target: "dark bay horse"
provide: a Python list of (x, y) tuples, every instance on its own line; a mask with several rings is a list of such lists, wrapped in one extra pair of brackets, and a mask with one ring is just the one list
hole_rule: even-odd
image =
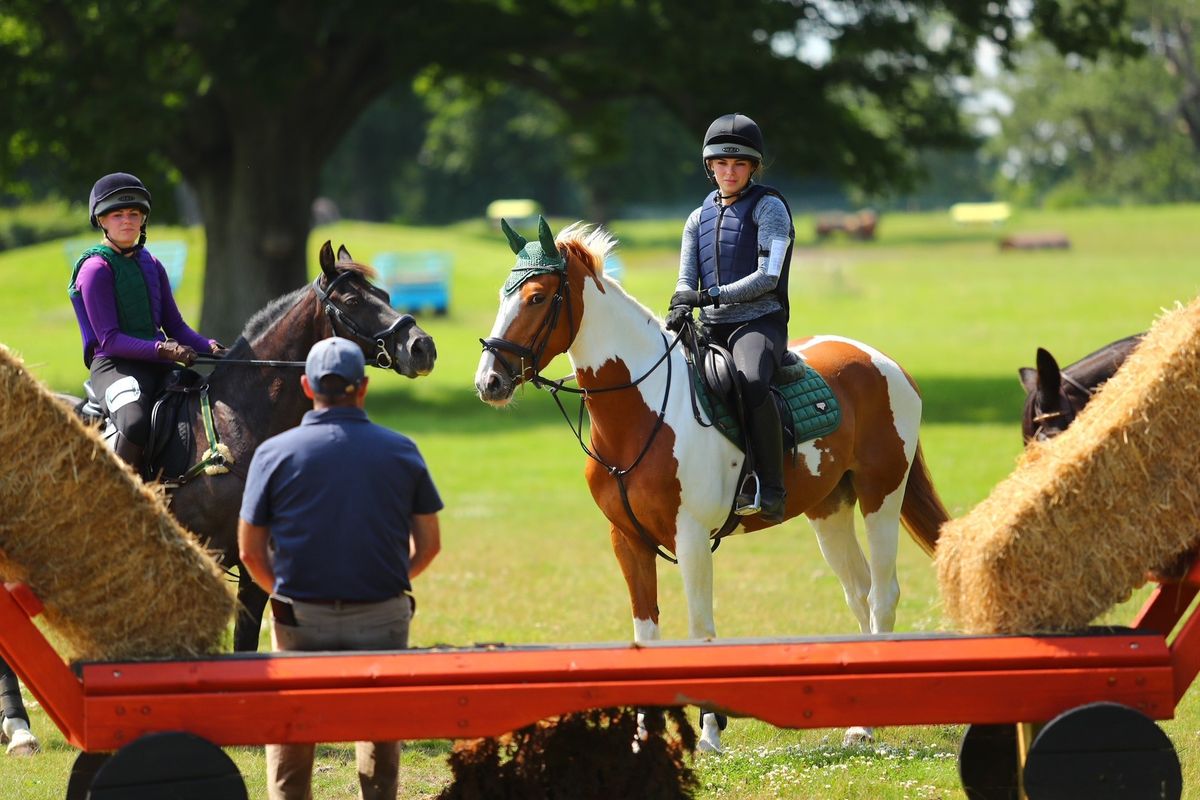
[(1027, 393), (1022, 418), (1022, 433), (1026, 443), (1034, 439), (1043, 440), (1054, 437), (1067, 428), (1101, 385), (1111, 378), (1140, 342), (1145, 334), (1135, 334), (1107, 345), (1064, 368), (1060, 368), (1054, 357), (1046, 350), (1039, 347), (1036, 356), (1037, 368), (1023, 367), (1018, 370), (1021, 381)]
[[(1051, 439), (1066, 430), (1094, 395), (1116, 372), (1141, 341), (1145, 334), (1135, 334), (1107, 345), (1064, 368), (1060, 368), (1053, 356), (1042, 347), (1037, 350), (1036, 369), (1025, 367), (1018, 369), (1021, 381), (1027, 393), (1022, 420), (1022, 433), (1026, 443)], [(1182, 578), (1197, 555), (1196, 549), (1189, 549), (1169, 561), (1150, 570), (1148, 578), (1162, 582), (1177, 581)]]
[[(545, 253), (566, 259), (558, 268), (523, 266), (520, 257), (501, 293), (498, 313), (474, 379), (480, 400), (497, 407), (508, 405), (518, 385), (543, 381), (539, 373), (558, 354), (567, 353), (592, 423), (586, 477), (594, 499), (610, 523), (610, 540), (630, 593), (635, 641), (660, 638), (656, 549), (671, 550), (677, 558), (687, 600), (689, 637), (714, 639), (712, 534), (726, 523), (745, 454), (694, 414), (683, 348), (674, 346), (660, 319), (603, 273), (603, 263), (616, 241), (602, 229), (573, 225), (554, 238), (543, 220), (538, 243), (510, 233), (510, 246), (530, 264), (546, 264)], [(787, 518), (805, 514), (863, 632), (879, 635), (893, 630), (899, 593), (896, 566), (901, 521), (926, 552), (932, 552), (947, 513), (933, 487), (918, 442), (922, 402), (914, 382), (896, 362), (867, 345), (838, 336), (818, 336), (794, 341), (791, 348), (826, 379), (844, 410), (840, 427), (831, 434), (799, 446), (787, 467)], [(714, 713), (703, 713), (701, 749), (720, 750), (719, 723)], [(869, 553), (865, 555), (855, 533), (854, 505), (864, 516)], [(770, 526), (755, 516), (740, 517), (735, 532), (753, 532)], [(869, 738), (870, 730), (854, 727), (847, 732), (849, 742)]]
[[(299, 376), (311, 345), (334, 334), (361, 344), (367, 364), (390, 369), (411, 379), (431, 372), (437, 355), (433, 340), (407, 314), (401, 315), (391, 307), (387, 293), (370, 282), (371, 268), (354, 262), (343, 246), (336, 257), (329, 241), (320, 250), (321, 273), (314, 282), (273, 301), (250, 318), (241, 336), (207, 379), (216, 439), (229, 450), (228, 473), (201, 476), (181, 484), (169, 493), (170, 508), (178, 521), (219, 554), (227, 568), (238, 563), (237, 522), (246, 471), (255, 450), (263, 440), (297, 425), (312, 406), (301, 390)], [(256, 650), (267, 597), (239, 565), (238, 597), (241, 605), (235, 627), (235, 650)], [(197, 454), (204, 454), (210, 447), (198, 398), (192, 397), (189, 409)], [(263, 366), (237, 363), (248, 361), (295, 362), (296, 366)]]

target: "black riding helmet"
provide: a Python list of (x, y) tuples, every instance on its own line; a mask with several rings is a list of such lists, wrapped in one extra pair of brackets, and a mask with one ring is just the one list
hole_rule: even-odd
[(139, 240), (133, 247), (121, 249), (121, 255), (127, 255), (144, 246), (146, 239), (146, 222), (151, 210), (151, 194), (139, 178), (129, 173), (118, 172), (106, 175), (98, 180), (92, 188), (89, 199), (90, 224), (95, 228), (103, 230), (99, 222), (99, 217), (109, 212), (124, 208), (140, 208), (144, 215)]
[(95, 228), (100, 228), (98, 217), (116, 209), (135, 207), (141, 209), (148, 218), (151, 210), (151, 195), (141, 180), (131, 174), (119, 172), (106, 175), (98, 180), (92, 188), (89, 199), (90, 223)]
[(713, 158), (742, 158), (754, 162), (756, 170), (761, 164), (764, 147), (762, 132), (756, 122), (746, 115), (737, 112), (720, 116), (710, 124), (704, 139), (702, 151), (702, 160), (706, 174), (715, 186), (716, 180), (707, 162)]

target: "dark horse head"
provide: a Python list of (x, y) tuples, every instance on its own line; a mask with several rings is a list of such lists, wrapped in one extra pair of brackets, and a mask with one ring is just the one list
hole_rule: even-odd
[[(228, 353), (207, 379), (216, 438), (230, 451), (228, 472), (208, 475), (183, 483), (171, 493), (171, 510), (178, 520), (220, 554), (225, 565), (237, 563), (237, 519), (247, 466), (262, 440), (298, 425), (312, 405), (302, 390), (299, 379), (308, 351), (315, 342), (335, 334), (359, 343), (368, 364), (413, 378), (430, 373), (437, 357), (433, 339), (407, 314), (401, 314), (391, 307), (387, 293), (369, 280), (373, 270), (354, 261), (343, 246), (336, 257), (329, 241), (320, 250), (321, 273), (313, 282), (275, 300), (254, 315)], [(241, 605), (235, 632), (235, 647), (240, 650), (256, 649), (260, 620), (267, 598), (240, 569), (238, 594)], [(190, 408), (196, 455), (210, 447), (198, 400)]]
[(391, 307), (388, 293), (368, 281), (372, 271), (366, 266), (355, 263), (344, 246), (340, 247), (335, 261), (331, 243), (327, 241), (321, 249), (319, 259), (323, 274), (311, 285), (329, 321), (333, 334), (355, 341), (362, 347), (368, 364), (395, 371), (410, 378), (426, 375), (433, 369), (437, 354), (433, 339), (418, 326), (411, 315), (398, 313)]
[(1037, 349), (1036, 368), (1023, 367), (1019, 369), (1020, 379), (1027, 393), (1022, 420), (1022, 432), (1026, 443), (1034, 439), (1043, 440), (1056, 436), (1070, 425), (1098, 388), (1113, 375), (1141, 340), (1144, 334), (1137, 334), (1111, 343), (1061, 370), (1053, 355), (1043, 348)]

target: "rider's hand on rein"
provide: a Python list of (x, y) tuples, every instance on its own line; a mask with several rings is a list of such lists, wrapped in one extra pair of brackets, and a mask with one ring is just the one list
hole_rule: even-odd
[(159, 356), (167, 360), (182, 364), (189, 367), (196, 361), (197, 354), (194, 349), (189, 346), (183, 345), (173, 340), (159, 341), (156, 348)]

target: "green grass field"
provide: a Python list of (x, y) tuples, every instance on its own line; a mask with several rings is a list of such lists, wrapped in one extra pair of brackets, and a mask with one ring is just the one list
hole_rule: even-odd
[[(1065, 365), (1110, 341), (1147, 328), (1162, 308), (1192, 299), (1200, 288), (1200, 206), (1019, 213), (1002, 228), (956, 228), (943, 213), (884, 216), (876, 243), (812, 243), (812, 220), (801, 217), (791, 282), (792, 334), (835, 333), (860, 339), (892, 355), (916, 377), (927, 403), (922, 439), (935, 482), (953, 515), (963, 514), (1009, 473), (1021, 448), (1019, 418), (1023, 394), (1015, 370), (1033, 363), (1035, 347), (1047, 346)], [(360, 261), (390, 249), (444, 249), (455, 255), (450, 315), (420, 320), (438, 341), (439, 362), (432, 376), (416, 382), (385, 374), (374, 379), (368, 409), (377, 420), (415, 436), (445, 496), (442, 556), (417, 584), (421, 611), (413, 626), (413, 645), (627, 641), (632, 637), (628, 598), (607, 538), (607, 527), (581, 479), (585, 458), (549, 398), (527, 389), (512, 410), (493, 411), (476, 400), (471, 379), (512, 257), (502, 235), (476, 223), (436, 229), (346, 223), (313, 232), (311, 254), (326, 237), (346, 244)], [(961, 798), (954, 759), (962, 726), (881, 728), (875, 746), (842, 750), (840, 730), (789, 731), (745, 719), (727, 730), (725, 756), (698, 760), (705, 798)], [(721, 636), (748, 637), (853, 633), (855, 626), (837, 581), (822, 560), (806, 522), (794, 522), (779, 530), (728, 541), (716, 555), (716, 622)], [(64, 288), (70, 270), (60, 242), (0, 254), (0, 341), (23, 354), (33, 371), (56, 389), (76, 391), (87, 374), (79, 358), (79, 339)], [(680, 221), (614, 223), (630, 291), (653, 308), (663, 308), (674, 286)], [(47, 752), (33, 760), (0, 759), (0, 795), (21, 800), (61, 798), (74, 754), (39, 711), (33, 722)], [(906, 537), (900, 550), (898, 631), (937, 631), (942, 624), (935, 574), (927, 558)], [(1200, 702), (1194, 688), (1165, 727), (1184, 761), (1185, 798), (1200, 797)], [(448, 741), (412, 742), (403, 763), (404, 797), (432, 797), (449, 777), (444, 764)], [(352, 748), (336, 744), (320, 750), (315, 797), (356, 797)], [(186, 238), (192, 247), (180, 301), (188, 320), (197, 320), (203, 240), (199, 231), (151, 229), (151, 239)], [(1062, 230), (1072, 239), (1070, 251), (1001, 253), (995, 244), (1002, 233)], [(666, 563), (660, 565), (663, 636), (677, 639), (687, 632), (681, 584)], [(254, 797), (264, 796), (262, 755), (257, 748), (231, 748)], [(1108, 618), (1128, 622), (1146, 589)], [(548, 370), (555, 377), (569, 371), (565, 359)]]

